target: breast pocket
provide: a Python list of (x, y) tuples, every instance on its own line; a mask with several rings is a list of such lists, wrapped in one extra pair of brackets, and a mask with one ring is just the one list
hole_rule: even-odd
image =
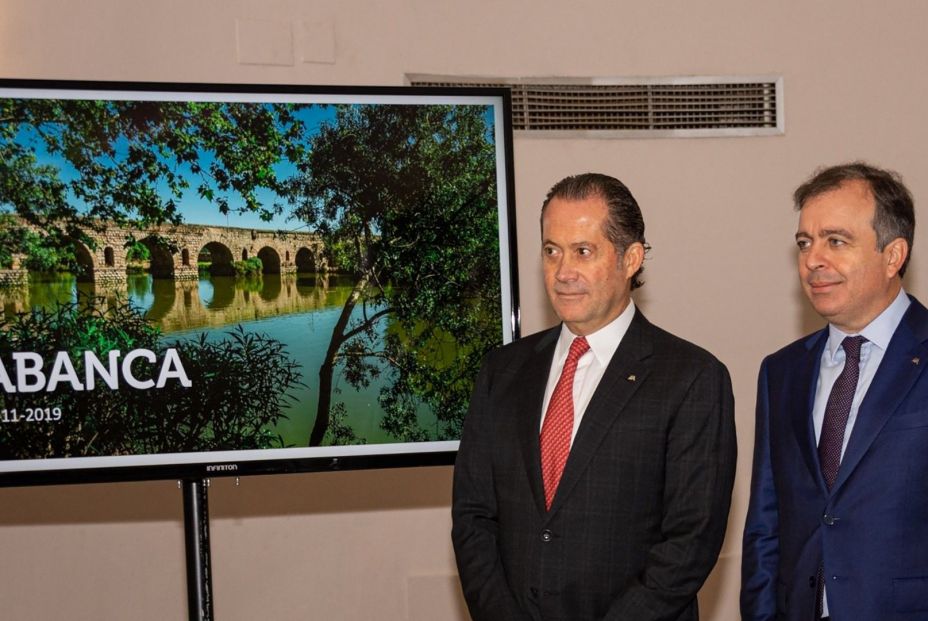
[(894, 608), (896, 612), (903, 613), (924, 612), (928, 611), (928, 577), (913, 577), (909, 578), (901, 578), (893, 579), (893, 592)]
[(928, 427), (928, 409), (924, 409), (920, 411), (899, 412), (890, 417), (884, 427), (883, 431), (887, 432), (909, 430)]

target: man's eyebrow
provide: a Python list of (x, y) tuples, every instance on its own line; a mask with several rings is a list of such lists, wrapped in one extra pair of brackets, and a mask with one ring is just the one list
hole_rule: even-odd
[[(588, 241), (584, 240), (573, 242), (568, 242), (565, 246), (569, 248), (586, 247), (594, 247), (597, 245), (593, 242)], [(564, 245), (548, 239), (544, 239), (542, 242), (542, 245), (549, 245), (561, 247)]]
[[(841, 228), (836, 228), (832, 229), (823, 229), (818, 233), (818, 237), (823, 238), (835, 235), (853, 239), (854, 235), (849, 230)], [(796, 241), (802, 238), (810, 238), (814, 237), (813, 235), (804, 231), (800, 231), (795, 234)]]
[(836, 228), (832, 229), (824, 229), (819, 233), (819, 237), (827, 237), (832, 235), (836, 235), (849, 238), (853, 238), (854, 236), (849, 230), (841, 228)]

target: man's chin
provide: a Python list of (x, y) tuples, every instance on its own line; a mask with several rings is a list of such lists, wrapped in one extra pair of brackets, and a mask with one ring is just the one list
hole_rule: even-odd
[(553, 305), (555, 312), (561, 320), (566, 322), (577, 321), (582, 321), (586, 315), (585, 309), (581, 308), (579, 304), (567, 302), (562, 300), (558, 303)]
[(810, 298), (811, 306), (816, 313), (826, 320), (830, 322), (840, 313), (840, 306), (831, 300)]

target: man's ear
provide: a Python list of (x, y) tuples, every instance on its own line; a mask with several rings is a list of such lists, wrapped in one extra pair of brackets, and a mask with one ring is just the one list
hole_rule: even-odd
[(639, 242), (634, 242), (627, 247), (624, 253), (621, 261), (623, 270), (625, 273), (626, 278), (630, 279), (641, 267), (644, 260), (645, 250), (643, 245)]
[(887, 277), (891, 278), (897, 275), (897, 274), (904, 264), (909, 252), (908, 244), (904, 238), (895, 238), (884, 247), (883, 252), (886, 262), (886, 271)]

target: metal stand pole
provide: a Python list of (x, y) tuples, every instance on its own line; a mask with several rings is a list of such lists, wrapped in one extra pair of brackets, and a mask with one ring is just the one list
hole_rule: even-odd
[(181, 482), (183, 490), (188, 600), (188, 618), (192, 621), (213, 621), (209, 529), (208, 495), (209, 479), (199, 481), (186, 479)]

